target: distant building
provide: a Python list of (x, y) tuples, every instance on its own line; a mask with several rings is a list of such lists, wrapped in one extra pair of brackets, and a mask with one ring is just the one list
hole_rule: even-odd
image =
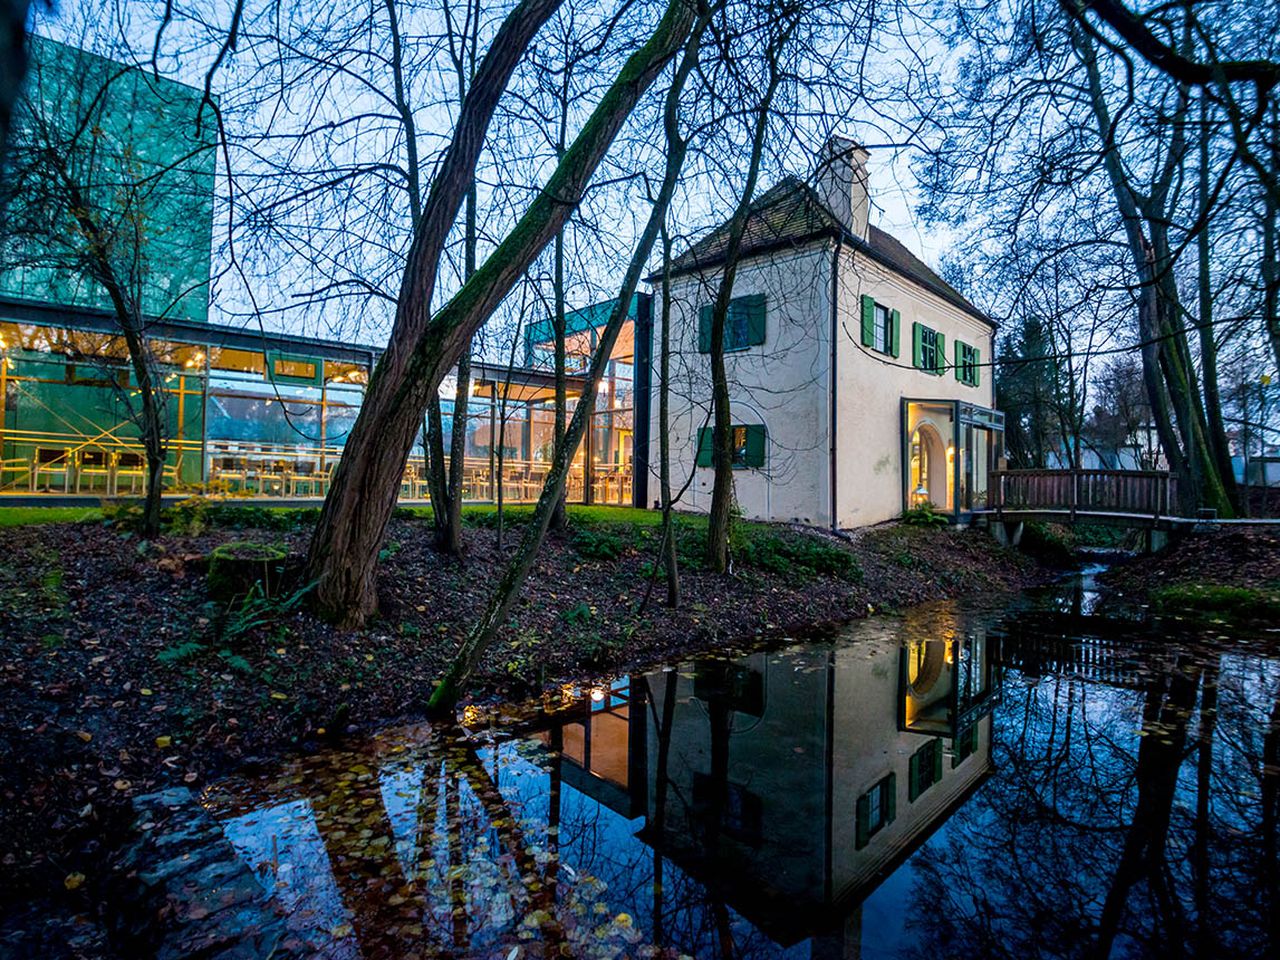
[[(751, 208), (725, 336), (737, 469), (735, 486), (738, 503), (747, 517), (846, 528), (882, 521), (924, 501), (956, 517), (986, 504), (988, 474), (1000, 457), (1004, 416), (992, 409), (993, 323), (893, 237), (869, 223), (867, 152), (850, 141), (835, 137), (825, 148), (816, 187), (789, 177), (761, 195)], [(697, 511), (709, 510), (712, 485), (709, 370), (710, 312), (726, 255), (727, 224), (696, 243), (671, 263), (673, 373), (671, 435), (674, 475), (696, 474), (679, 506)], [(651, 447), (658, 437), (656, 399), (651, 402)]]

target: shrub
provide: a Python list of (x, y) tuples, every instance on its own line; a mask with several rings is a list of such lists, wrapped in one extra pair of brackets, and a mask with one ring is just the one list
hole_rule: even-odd
[(215, 506), (214, 502), (204, 497), (191, 497), (163, 510), (162, 519), (173, 533), (198, 536), (210, 527), (210, 516)]
[(948, 516), (937, 511), (932, 503), (927, 500), (916, 506), (903, 512), (901, 519), (903, 523), (908, 525), (929, 528), (947, 527), (950, 521)]
[(625, 552), (626, 546), (623, 540), (615, 533), (607, 529), (589, 526), (575, 529), (572, 538), (572, 544), (576, 552), (585, 559), (607, 561), (615, 560)]
[(277, 593), (283, 578), (287, 557), (285, 549), (278, 545), (246, 541), (240, 541), (220, 545), (211, 552), (208, 559), (207, 585), (211, 596), (224, 601), (243, 598), (256, 588), (267, 598)]
[(222, 639), (228, 646), (233, 647), (256, 632), (272, 626), (299, 607), (315, 583), (306, 584), (283, 598), (274, 598), (268, 595), (260, 582), (255, 582), (237, 606), (229, 610), (222, 628)]
[(738, 555), (742, 564), (784, 575), (827, 576), (855, 583), (862, 575), (857, 559), (850, 551), (838, 545), (813, 537), (796, 535), (786, 536), (769, 533), (745, 538)]

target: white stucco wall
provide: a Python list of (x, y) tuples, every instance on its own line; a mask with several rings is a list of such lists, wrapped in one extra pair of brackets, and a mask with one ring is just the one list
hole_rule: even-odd
[[(898, 516), (902, 510), (903, 464), (900, 411), (902, 398), (962, 400), (990, 408), (993, 402), (991, 367), (983, 366), (977, 388), (957, 381), (951, 368), (957, 338), (980, 349), (982, 365), (992, 362), (993, 332), (989, 325), (920, 286), (895, 274), (863, 254), (846, 247), (841, 253), (842, 264), (837, 294), (839, 321), (837, 340), (836, 510), (839, 527), (848, 528), (880, 522)], [(865, 294), (901, 312), (899, 358), (890, 358), (861, 346), (861, 296)], [(912, 367), (912, 324), (917, 321), (944, 334), (947, 369), (940, 377)]]
[[(764, 344), (726, 355), (734, 424), (765, 424), (768, 436), (764, 468), (735, 470), (736, 496), (747, 518), (830, 525), (829, 391), (831, 340), (831, 247), (814, 244), (803, 250), (748, 259), (739, 266), (734, 287), (734, 297), (760, 293), (766, 296), (766, 338)], [(693, 471), (693, 480), (677, 506), (680, 510), (709, 511), (714, 470), (695, 466), (698, 427), (709, 424), (711, 399), (709, 354), (698, 353), (698, 311), (715, 297), (719, 273), (675, 278), (672, 284), (672, 379), (670, 433), (673, 488), (678, 491)], [(658, 371), (661, 290), (655, 290), (650, 464), (654, 478), (659, 464)], [(649, 485), (655, 499), (659, 488), (655, 478)]]

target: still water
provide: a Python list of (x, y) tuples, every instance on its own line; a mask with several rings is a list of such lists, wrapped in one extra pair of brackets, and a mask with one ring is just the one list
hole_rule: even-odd
[(518, 725), (472, 716), (468, 731), (416, 728), (391, 731), (358, 750), (326, 753), (261, 776), (233, 778), (209, 788), (202, 799), (230, 841), (287, 909), (295, 936), (319, 957), (796, 957), (1278, 956), (1277, 797), (1280, 780), (1280, 664), (1259, 644), (1136, 624), (1101, 615), (1087, 579), (1020, 599), (1000, 611), (931, 604), (894, 619), (854, 624), (830, 639), (727, 660), (697, 660), (590, 688), (567, 687)]

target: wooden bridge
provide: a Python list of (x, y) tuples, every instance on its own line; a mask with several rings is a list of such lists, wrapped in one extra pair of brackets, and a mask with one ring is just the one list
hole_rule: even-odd
[(989, 473), (988, 508), (974, 511), (974, 519), (986, 525), (998, 539), (1016, 544), (1021, 537), (1022, 521), (1039, 520), (1068, 524), (1097, 523), (1143, 530), (1148, 533), (1145, 549), (1155, 551), (1164, 546), (1170, 533), (1210, 529), (1220, 526), (1280, 526), (1280, 519), (1219, 519), (1215, 510), (1200, 509), (1191, 516), (1179, 509), (1176, 480), (1167, 471), (1077, 470), (1026, 469), (1022, 470), (996, 470)]
[(1093, 518), (1139, 526), (1194, 522), (1204, 518), (1188, 518), (1178, 514), (1176, 481), (1167, 471), (1077, 470), (1028, 469), (991, 471), (987, 514), (993, 513), (1001, 518), (1018, 519), (1040, 518), (1071, 522)]

